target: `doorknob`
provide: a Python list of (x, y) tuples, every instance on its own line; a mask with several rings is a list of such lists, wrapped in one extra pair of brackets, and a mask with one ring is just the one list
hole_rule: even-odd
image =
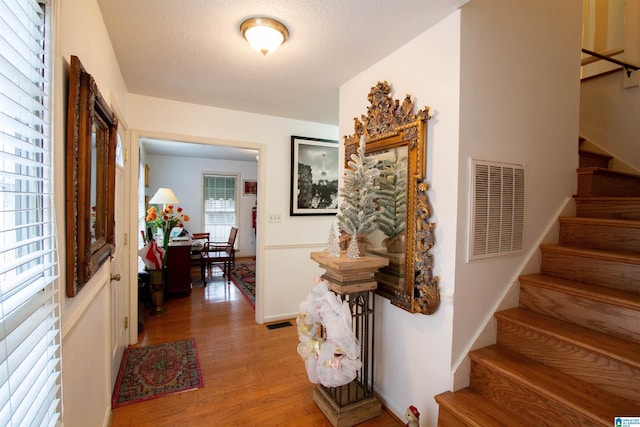
[(119, 274), (114, 274), (116, 275), (111, 275), (110, 280), (113, 281), (120, 281), (121, 279), (121, 275)]

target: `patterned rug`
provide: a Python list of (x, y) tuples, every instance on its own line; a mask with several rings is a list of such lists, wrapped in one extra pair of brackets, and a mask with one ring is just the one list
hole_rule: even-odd
[(151, 399), (175, 393), (194, 389), (204, 386), (204, 384), (194, 339), (141, 347), (128, 347), (125, 351), (112, 398), (112, 408), (118, 407)]
[(244, 262), (242, 263), (237, 263), (236, 266), (231, 269), (231, 279), (236, 286), (242, 293), (255, 310), (255, 270), (256, 262)]

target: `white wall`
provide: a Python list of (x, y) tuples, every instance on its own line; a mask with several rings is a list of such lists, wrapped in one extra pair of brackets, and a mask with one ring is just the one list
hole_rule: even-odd
[[(137, 95), (130, 95), (128, 124), (137, 136), (160, 138), (217, 145), (226, 145), (260, 150), (258, 180), (260, 184), (258, 199), (258, 230), (257, 253), (257, 285), (256, 318), (259, 323), (294, 317), (298, 314), (298, 303), (303, 300), (313, 285), (313, 278), (322, 271), (309, 259), (309, 252), (322, 250), (325, 245), (333, 217), (324, 216), (304, 217), (289, 217), (290, 193), (290, 136), (294, 135), (337, 140), (337, 127), (329, 125), (215, 108)], [(267, 214), (278, 214), (283, 218), (279, 224), (266, 222)], [(132, 143), (137, 145), (137, 138), (133, 137)]]
[(623, 80), (627, 78), (625, 72), (621, 71), (614, 74), (607, 75), (582, 82), (581, 86), (580, 135), (593, 142), (611, 154), (636, 170), (640, 170), (640, 150), (638, 146), (638, 136), (640, 132), (640, 126), (637, 120), (630, 119), (640, 117), (640, 87), (623, 88)]
[(416, 108), (431, 107), (432, 118), (429, 122), (427, 134), (427, 181), (431, 186), (429, 196), (434, 212), (431, 220), (436, 223), (436, 244), (434, 248), (435, 272), (440, 278), (442, 301), (439, 311), (430, 316), (409, 313), (391, 305), (387, 299), (376, 297), (375, 361), (376, 365), (375, 385), (386, 405), (401, 418), (409, 405), (415, 405), (420, 411), (423, 425), (436, 425), (437, 408), (433, 396), (449, 387), (453, 312), (452, 301), (455, 268), (458, 165), (459, 57), (460, 12), (456, 12), (426, 32), (343, 85), (340, 90), (340, 135), (353, 134), (353, 118), (366, 113), (370, 88), (380, 81), (388, 81), (391, 85), (393, 99), (404, 99), (405, 94), (412, 94)]
[[(531, 252), (537, 250), (537, 243), (549, 223), (556, 221), (555, 214), (575, 192), (576, 185), (581, 27), (581, 2), (559, 2), (552, 0), (531, 2), (504, 0), (473, 0), (462, 8), (461, 59), (461, 88), (459, 174), (457, 193), (459, 204), (456, 260), (455, 309), (452, 360), (455, 370), (487, 322), (493, 322), (493, 312), (498, 308), (496, 304), (515, 282)], [(525, 165), (525, 222), (524, 249), (522, 255), (497, 258), (467, 263), (469, 211), (469, 182), (468, 163), (471, 158)], [(475, 344), (481, 346), (494, 342), (496, 334), (490, 334)], [(517, 291), (506, 304), (517, 305)]]
[(72, 54), (78, 56), (87, 71), (93, 75), (102, 94), (108, 103), (116, 102), (121, 112), (126, 106), (126, 89), (98, 7), (95, 0), (57, 0), (53, 3), (55, 24), (54, 61), (53, 133), (56, 218), (58, 229), (61, 267), (59, 285), (61, 310), (62, 344), (63, 420), (66, 427), (107, 425), (110, 412), (111, 382), (110, 351), (110, 319), (109, 260), (74, 298), (66, 298), (65, 293), (66, 276), (64, 267), (66, 262), (65, 245), (65, 148), (68, 65)]
[[(238, 178), (237, 186), (239, 203), (238, 210), (238, 233), (236, 245), (237, 249), (236, 256), (241, 257), (256, 256), (256, 237), (252, 228), (251, 210), (255, 205), (258, 198), (254, 195), (243, 195), (243, 180), (257, 180), (258, 162), (248, 162), (195, 158), (146, 155), (146, 161), (150, 169), (150, 184), (145, 193), (151, 198), (160, 187), (168, 187), (172, 189), (180, 201), (179, 206), (183, 208), (183, 213), (188, 214), (191, 219), (183, 225), (191, 233), (204, 231), (203, 204), (203, 173), (220, 173), (237, 174)], [(226, 236), (218, 240), (226, 240)]]

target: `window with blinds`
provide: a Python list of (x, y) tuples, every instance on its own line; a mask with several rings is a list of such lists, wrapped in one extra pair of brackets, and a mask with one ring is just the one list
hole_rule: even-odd
[(49, 55), (50, 35), (45, 0), (0, 0), (0, 360), (0, 426), (54, 426), (60, 419), (60, 324), (57, 286), (58, 268), (53, 202), (52, 143), (50, 137), (50, 115), (49, 110), (50, 90)]
[(204, 231), (210, 233), (210, 240), (220, 242), (227, 241), (229, 236), (231, 227), (236, 227), (237, 221), (237, 176), (231, 175), (205, 174), (203, 183)]

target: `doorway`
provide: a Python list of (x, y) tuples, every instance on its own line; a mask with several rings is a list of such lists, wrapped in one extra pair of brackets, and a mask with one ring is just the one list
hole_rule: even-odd
[[(160, 187), (170, 187), (179, 201), (178, 205), (189, 217), (189, 221), (184, 223), (184, 227), (191, 233), (204, 231), (204, 212), (203, 175), (211, 173), (234, 173), (237, 177), (236, 195), (239, 200), (237, 225), (239, 229), (237, 251), (237, 257), (258, 257), (259, 230), (254, 225), (254, 213), (257, 208), (261, 190), (245, 192), (245, 185), (259, 184), (260, 166), (259, 162), (260, 152), (265, 146), (252, 143), (221, 141), (191, 141), (187, 138), (145, 134), (132, 138), (138, 142), (139, 162), (141, 173), (138, 189), (138, 230), (144, 229), (144, 214), (149, 206), (148, 201)], [(138, 231), (138, 247), (142, 246), (142, 237)]]

